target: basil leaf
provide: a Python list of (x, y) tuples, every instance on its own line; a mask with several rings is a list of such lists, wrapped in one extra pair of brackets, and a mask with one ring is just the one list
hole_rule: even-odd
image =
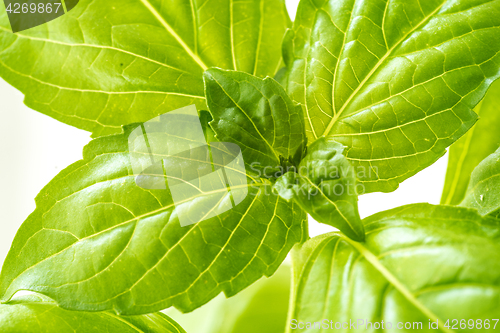
[(121, 125), (146, 121), (168, 111), (193, 104), (201, 108), (205, 107), (204, 91), (202, 75), (204, 70), (213, 66), (244, 71), (260, 76), (273, 76), (281, 66), (281, 41), (290, 21), (283, 0), (252, 0), (248, 1), (222, 0), (211, 1), (193, 0), (178, 0), (166, 2), (155, 0), (81, 0), (75, 8), (59, 19), (21, 33), (11, 34), (6, 11), (0, 11), (0, 76), (26, 95), (25, 104), (32, 108), (66, 123), (92, 132), (94, 137), (122, 133)]
[(364, 229), (358, 211), (358, 198), (356, 186), (356, 177), (354, 169), (343, 154), (344, 147), (330, 138), (323, 137), (315, 141), (308, 149), (308, 153), (299, 166), (298, 173), (290, 172), (279, 178), (273, 188), (286, 200), (294, 200), (308, 213), (319, 222), (331, 225), (337, 228), (350, 238), (359, 241), (364, 241)]
[(494, 152), (499, 147), (500, 141), (497, 135), (500, 130), (500, 81), (496, 81), (491, 86), (483, 100), (477, 106), (474, 110), (480, 117), (479, 121), (466, 134), (450, 147), (449, 152), (449, 159), (447, 173), (441, 201), (442, 204), (448, 204), (457, 205), (464, 199), (469, 182), (471, 174), (478, 164), (484, 159)]
[(171, 319), (162, 313), (157, 313), (138, 316), (119, 316), (110, 312), (82, 312), (70, 311), (60, 308), (54, 303), (43, 297), (37, 296), (24, 296), (5, 304), (0, 305), (0, 330), (4, 333), (26, 333), (30, 332), (45, 333), (59, 332), (60, 333), (81, 333), (96, 332), (123, 333), (145, 332), (152, 333), (186, 333), (183, 329)]
[(470, 178), (470, 182), (464, 199), (460, 205), (461, 206), (477, 209), (480, 215), (492, 215), (500, 218), (500, 147), (492, 154), (482, 161), (474, 170)]
[(262, 80), (246, 73), (216, 69), (209, 69), (204, 75), (207, 101), (210, 112), (214, 120), (210, 124), (219, 140), (236, 143), (241, 147), (245, 161), (251, 161), (250, 168), (260, 174), (264, 172), (271, 174), (281, 171), (283, 159), (298, 164), (302, 157), (306, 140), (303, 115), (301, 106), (295, 105), (280, 85), (273, 79), (269, 77)]
[[(366, 243), (357, 243), (337, 233), (327, 234), (311, 239), (294, 252), (295, 291), (290, 319), (305, 322), (321, 321), (326, 318), (334, 322), (356, 322), (361, 318), (365, 322), (385, 322), (386, 328), (390, 321), (394, 331), (398, 322), (422, 323), (424, 331), (429, 331), (429, 320), (434, 323), (438, 320), (440, 332), (454, 332), (443, 326), (449, 318), (482, 320), (496, 318), (500, 315), (498, 300), (500, 296), (500, 232), (498, 220), (479, 216), (476, 211), (450, 206), (434, 206), (427, 204), (414, 204), (376, 214), (364, 220), (366, 231)], [(320, 329), (303, 330), (298, 328), (298, 332), (320, 332)], [(366, 326), (357, 326), (358, 329), (367, 329)], [(342, 332), (351, 331), (343, 328)]]
[(305, 106), (306, 128), (310, 142), (322, 136), (331, 136), (347, 147), (345, 154), (355, 168), (359, 166), (368, 171), (360, 179), (365, 185), (367, 192), (380, 191), (387, 192), (395, 190), (401, 182), (433, 163), (445, 153), (445, 149), (467, 131), (477, 119), (472, 109), (484, 95), (490, 83), (500, 75), (500, 2), (487, 0), (473, 1), (434, 0), (388, 1), (381, 3), (373, 1), (329, 0), (302, 0), (299, 5), (293, 29), (286, 34), (284, 44), (284, 57), (289, 72), (286, 88), (292, 99)]
[[(160, 159), (160, 173), (155, 174), (153, 169), (146, 169), (151, 185), (165, 184), (165, 178), (170, 187), (154, 189), (139, 187), (134, 172), (129, 145), (130, 135), (136, 132), (135, 126), (128, 126), (124, 134), (100, 138), (92, 141), (84, 150), (84, 159), (65, 169), (48, 184), (36, 198), (37, 208), (23, 224), (15, 238), (0, 275), (0, 300), (6, 302), (17, 290), (29, 290), (49, 296), (64, 308), (90, 311), (113, 310), (121, 314), (142, 314), (157, 311), (173, 305), (182, 311), (190, 311), (207, 302), (222, 291), (228, 296), (233, 296), (264, 275), (273, 274), (294, 244), (302, 239), (302, 229), (306, 216), (297, 205), (287, 202), (271, 192), (272, 184), (267, 180), (243, 174), (245, 182), (212, 189), (210, 181), (200, 176), (222, 167), (187, 149), (187, 155), (173, 153), (180, 147), (198, 147), (192, 135), (174, 127), (178, 132), (153, 138), (163, 141), (167, 149), (161, 154), (144, 154), (138, 163), (148, 165), (150, 157)], [(200, 190), (182, 193), (182, 200), (175, 200), (171, 180)], [(182, 227), (182, 217), (201, 214), (205, 219), (198, 223)], [(234, 166), (222, 165), (227, 173), (242, 174)], [(233, 209), (220, 211), (232, 202)], [(136, 128), (149, 130), (146, 123)], [(155, 144), (149, 135), (149, 148)], [(200, 181), (189, 183), (189, 176)], [(211, 142), (212, 151), (218, 147)], [(162, 169), (170, 169), (166, 176)]]
[(283, 332), (286, 325), (289, 298), (290, 294), (291, 268), (288, 264), (283, 264), (272, 277), (259, 280), (251, 286), (237, 295), (229, 299), (219, 296), (201, 308), (187, 314), (182, 314), (174, 309), (169, 309), (166, 313), (180, 324), (190, 333), (272, 333)]

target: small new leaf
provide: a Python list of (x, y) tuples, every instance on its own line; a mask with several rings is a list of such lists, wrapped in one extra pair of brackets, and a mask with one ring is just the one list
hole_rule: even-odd
[(274, 187), (278, 194), (287, 200), (295, 200), (301, 208), (319, 222), (336, 227), (353, 240), (364, 241), (364, 229), (359, 215), (357, 203), (358, 197), (356, 190), (356, 175), (353, 167), (343, 154), (344, 146), (330, 138), (323, 137), (315, 141), (308, 149), (307, 155), (301, 162), (298, 168), (298, 172), (289, 172), (278, 179)]
[(250, 168), (261, 174), (266, 171), (266, 176), (270, 176), (281, 170), (283, 161), (298, 164), (302, 157), (306, 141), (304, 118), (301, 106), (295, 104), (286, 93), (279, 83), (269, 77), (261, 79), (246, 73), (216, 69), (209, 69), (204, 75), (207, 102), (209, 110), (214, 120), (210, 124), (220, 141), (232, 142), (240, 146), (245, 160)]

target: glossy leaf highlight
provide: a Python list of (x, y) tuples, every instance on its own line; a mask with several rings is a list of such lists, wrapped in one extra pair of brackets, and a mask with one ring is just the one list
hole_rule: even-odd
[(345, 154), (355, 168), (361, 167), (366, 170), (366, 176), (360, 178), (368, 192), (379, 191), (387, 192), (395, 190), (401, 182), (433, 163), (445, 153), (445, 149), (464, 134), (474, 123), (477, 117), (472, 110), (484, 95), (488, 87), (500, 74), (500, 1), (444, 0), (379, 1), (335, 0), (304, 0), (300, 2), (293, 28), (284, 38), (284, 56), (288, 71), (286, 75), (286, 89), (292, 98), (305, 106), (306, 128), (310, 143), (322, 136), (330, 136), (347, 147)]

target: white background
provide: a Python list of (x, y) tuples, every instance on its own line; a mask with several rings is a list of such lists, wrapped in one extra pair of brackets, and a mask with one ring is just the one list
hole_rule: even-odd
[[(2, 264), (17, 230), (21, 224), (35, 208), (34, 198), (43, 187), (59, 172), (67, 166), (82, 158), (82, 147), (90, 141), (89, 133), (69, 126), (28, 108), (23, 103), (23, 95), (0, 78), (0, 265)], [(406, 204), (420, 202), (439, 203), (448, 159), (444, 157), (430, 167), (401, 184), (399, 189), (389, 194), (375, 193), (361, 196), (359, 201), (360, 215), (364, 217), (380, 211)], [(332, 230), (331, 227), (311, 221), (310, 226), (312, 236)], [(295, 16), (298, 0), (286, 0), (291, 18)]]

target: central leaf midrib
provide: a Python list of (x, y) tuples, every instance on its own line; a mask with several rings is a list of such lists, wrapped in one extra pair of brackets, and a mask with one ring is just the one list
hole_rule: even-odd
[(304, 178), (310, 185), (321, 193), (322, 193), (324, 198), (326, 198), (329, 203), (334, 206), (337, 211), (342, 218), (344, 219), (351, 229), (355, 234), (359, 234), (351, 223), (348, 218), (346, 218), (339, 208), (336, 202), (331, 200), (323, 191), (322, 189), (321, 189), (307, 177), (304, 177)]
[[(187, 74), (193, 74), (187, 71), (156, 60), (152, 58), (127, 50), (123, 49), (110, 45), (101, 45), (85, 43), (70, 43), (58, 40), (49, 39), (31, 36), (23, 34), (15, 33), (18, 38), (30, 40), (39, 41), (43, 43), (48, 43), (70, 47), (82, 47), (95, 48), (101, 50), (106, 49), (127, 54), (133, 57), (139, 58), (149, 62), (154, 63), (160, 66), (181, 72)], [(4, 27), (0, 26), (0, 30), (10, 33), (10, 31)], [(4, 49), (2, 52), (6, 50)]]
[[(223, 253), (224, 249), (229, 245), (229, 243), (233, 238), (244, 219), (253, 206), (259, 196), (256, 194), (254, 198), (243, 215), (239, 220), (238, 223), (232, 231), (230, 235), (215, 257), (211, 261), (207, 268), (200, 272), (196, 278), (184, 291), (178, 292), (169, 296), (165, 299), (162, 299), (161, 302), (171, 299), (187, 292), (195, 283), (201, 279), (203, 275), (211, 269), (217, 260)], [(149, 269), (135, 282), (125, 291), (114, 296), (111, 300), (115, 299), (130, 291), (134, 288), (148, 276), (150, 272), (157, 268), (160, 264), (171, 252), (175, 248), (186, 238), (191, 235), (191, 232), (196, 228), (192, 228), (180, 239)], [(276, 201), (276, 206), (278, 203)], [(273, 221), (271, 219), (270, 223)]]
[[(406, 40), (408, 36), (414, 32), (427, 22), (431, 17), (439, 11), (446, 1), (443, 1), (438, 7), (422, 20), (419, 24), (414, 27), (403, 36), (398, 42), (393, 45), (375, 65), (350, 95), (339, 111), (335, 113), (334, 117), (330, 121), (322, 136), (327, 136), (330, 132), (332, 128), (345, 110), (351, 103), (367, 82), (373, 75), (382, 65), (393, 52), (402, 42)], [(332, 89), (334, 92), (335, 88), (335, 80), (333, 82)], [(342, 55), (341, 53), (337, 62), (338, 63), (340, 62), (340, 58)], [(345, 33), (347, 34), (348, 27)]]
[[(25, 269), (20, 273), (16, 274), (15, 278), (10, 281), (10, 283), (3, 288), (0, 288), (0, 298), (5, 300), (4, 296), (6, 295), (9, 289), (18, 278), (28, 271), (34, 268), (40, 264), (58, 255), (72, 247), (74, 245), (88, 239), (95, 237), (104, 233), (120, 227), (132, 222), (140, 220), (164, 211), (176, 206), (173, 203), (157, 209), (146, 213), (127, 220), (119, 223), (111, 227), (92, 234), (88, 236), (82, 238), (57, 252), (30, 266)], [(203, 194), (186, 199), (178, 202), (177, 204), (179, 204), (193, 200), (194, 198), (209, 194), (221, 192), (227, 190), (225, 189), (215, 191), (205, 192)], [(255, 186), (260, 186), (255, 184), (249, 185), (248, 184), (244, 186), (232, 186), (233, 189), (237, 188), (241, 188)]]
[[(198, 99), (205, 100), (204, 96), (198, 95), (193, 95), (182, 93), (166, 91), (153, 91), (155, 90), (148, 91), (144, 90), (116, 91), (109, 91), (93, 89), (85, 89), (75, 88), (67, 86), (63, 86), (55, 84), (15, 70), (2, 61), (0, 59), (0, 64), (9, 71), (16, 74), (37, 82), (44, 85), (56, 88), (62, 90), (71, 91), (75, 91), (83, 93), (92, 93), (110, 95), (117, 95), (140, 94), (151, 94), (170, 95), (174, 95), (194, 99)], [(123, 126), (117, 126), (101, 124), (97, 120), (80, 117), (76, 118), (83, 119), (89, 121), (98, 123), (105, 127), (109, 127), (120, 128)], [(71, 115), (63, 115), (69, 117), (75, 117), (77, 116)], [(60, 113), (56, 111), (53, 112)]]
[(259, 59), (260, 48), (261, 46), (263, 33), (264, 29), (263, 24), (264, 26), (264, 0), (259, 0), (260, 2), (260, 12), (259, 31), (257, 45), (256, 49), (254, 66), (253, 75), (257, 76), (258, 63)]
[(209, 68), (203, 61), (184, 41), (160, 14), (150, 2), (149, 0), (140, 0), (143, 4), (164, 27), (175, 39), (189, 55), (205, 72)]
[[(198, 276), (190, 285), (186, 290), (169, 296), (167, 299), (162, 299), (161, 302), (170, 299), (187, 292), (192, 287), (215, 263), (234, 236), (238, 228), (244, 220), (246, 216), (253, 206), (259, 196), (257, 194), (243, 215), (239, 220), (238, 225), (235, 227), (217, 255), (206, 269), (198, 275)], [(195, 228), (190, 230), (169, 249), (167, 251), (158, 262), (145, 273), (130, 287), (125, 291), (107, 300), (108, 301), (113, 300), (130, 291), (142, 281), (154, 269), (158, 266), (163, 259), (165, 259), (172, 249), (179, 245), (185, 238), (191, 235), (191, 233)], [(269, 231), (269, 226), (273, 221), (276, 214), (279, 198), (275, 202), (275, 213), (269, 220), (268, 229), (262, 238), (259, 248), (261, 247)], [(78, 284), (94, 278), (110, 266), (109, 265), (103, 270), (99, 272), (99, 273), (84, 280), (64, 284), (59, 287), (71, 284)], [(257, 255), (255, 254), (245, 268), (248, 266)], [(123, 250), (115, 259), (114, 261), (118, 259), (123, 252)], [(97, 303), (89, 303), (92, 304), (99, 304)], [(124, 250), (129, 246), (127, 245)]]
[(420, 312), (433, 321), (438, 321), (439, 329), (444, 332), (449, 333), (454, 332), (443, 326), (443, 321), (416, 298), (404, 284), (385, 267), (371, 251), (362, 244), (354, 241), (341, 234), (337, 233), (336, 235), (348, 243), (353, 247), (390, 283), (395, 289), (399, 291), (404, 298), (417, 308)]

